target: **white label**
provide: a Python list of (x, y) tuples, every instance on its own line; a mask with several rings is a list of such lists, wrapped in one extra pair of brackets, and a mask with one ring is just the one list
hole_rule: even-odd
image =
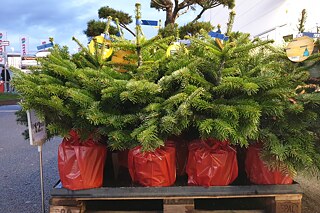
[(42, 145), (46, 141), (47, 137), (45, 122), (40, 120), (36, 115), (35, 111), (33, 110), (28, 110), (27, 113), (28, 121), (29, 133), (30, 145), (38, 146)]

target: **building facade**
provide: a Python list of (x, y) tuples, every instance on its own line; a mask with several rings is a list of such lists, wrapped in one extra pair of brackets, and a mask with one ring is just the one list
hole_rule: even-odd
[[(303, 9), (305, 9), (307, 13), (307, 17), (305, 25), (305, 32), (317, 32), (317, 29), (320, 25), (320, 11), (319, 13), (320, 4), (320, 0), (243, 0), (235, 0), (236, 5), (234, 9), (236, 13), (235, 19), (233, 27), (233, 31), (238, 31), (248, 33), (250, 33), (251, 37), (258, 37), (262, 39), (270, 39), (274, 40), (276, 44), (280, 45), (284, 43), (284, 37), (291, 35), (295, 38), (298, 34), (298, 24)], [(226, 8), (220, 6), (207, 11), (204, 15), (204, 21), (210, 21), (213, 26), (221, 25), (222, 32), (225, 31), (229, 16), (230, 11)]]
[(19, 53), (7, 53), (8, 67), (12, 67), (10, 66), (17, 68), (21, 68), (21, 54)]

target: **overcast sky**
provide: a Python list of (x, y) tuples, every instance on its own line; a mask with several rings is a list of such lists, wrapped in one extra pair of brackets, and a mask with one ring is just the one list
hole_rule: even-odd
[[(36, 47), (40, 45), (42, 41), (48, 41), (48, 37), (53, 37), (55, 42), (61, 45), (67, 45), (72, 53), (77, 49), (77, 45), (70, 39), (74, 36), (84, 43), (88, 40), (83, 33), (89, 20), (94, 19), (98, 20), (98, 11), (100, 7), (107, 6), (128, 13), (134, 18), (135, 3), (140, 2), (142, 6), (142, 19), (157, 20), (161, 19), (164, 22), (165, 13), (149, 8), (150, 0), (142, 0), (138, 1), (134, 0), (1, 0), (0, 25), (0, 31), (7, 35), (6, 40), (9, 40), (10, 44), (7, 48), (7, 52), (15, 51), (20, 53), (20, 40), (21, 36), (27, 36), (29, 45), (28, 50), (32, 52), (36, 51)], [(143, 30), (146, 36), (153, 37), (157, 32), (156, 28), (144, 26)], [(193, 17), (188, 16), (180, 17), (180, 22), (186, 22)], [(130, 37), (129, 33), (124, 34)], [(134, 25), (130, 27), (134, 30)]]

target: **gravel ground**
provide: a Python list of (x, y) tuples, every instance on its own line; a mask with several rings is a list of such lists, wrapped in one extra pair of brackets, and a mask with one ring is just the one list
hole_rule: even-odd
[[(36, 147), (30, 146), (28, 141), (25, 140), (21, 134), (26, 128), (26, 126), (18, 125), (15, 120), (16, 117), (14, 113), (18, 108), (14, 106), (7, 107), (5, 106), (0, 106), (0, 166), (0, 213), (9, 212), (15, 213), (30, 212), (41, 212), (41, 194), (40, 181), (39, 158), (39, 154)], [(58, 145), (62, 140), (56, 137), (55, 139), (47, 143), (43, 147), (43, 170), (44, 180), (45, 204), (46, 212), (48, 212), (49, 206), (50, 191), (53, 186), (59, 179), (57, 168), (57, 149)]]
[(302, 213), (320, 213), (320, 180), (315, 177), (305, 176), (300, 176), (294, 179), (301, 185), (301, 186), (304, 192), (302, 200)]

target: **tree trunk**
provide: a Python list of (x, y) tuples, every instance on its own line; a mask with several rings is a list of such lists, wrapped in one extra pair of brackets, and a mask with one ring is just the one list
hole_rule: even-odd
[(166, 17), (165, 26), (169, 25), (170, 24), (174, 24), (175, 20), (175, 17), (173, 17), (172, 6), (171, 6), (167, 8), (166, 11)]

